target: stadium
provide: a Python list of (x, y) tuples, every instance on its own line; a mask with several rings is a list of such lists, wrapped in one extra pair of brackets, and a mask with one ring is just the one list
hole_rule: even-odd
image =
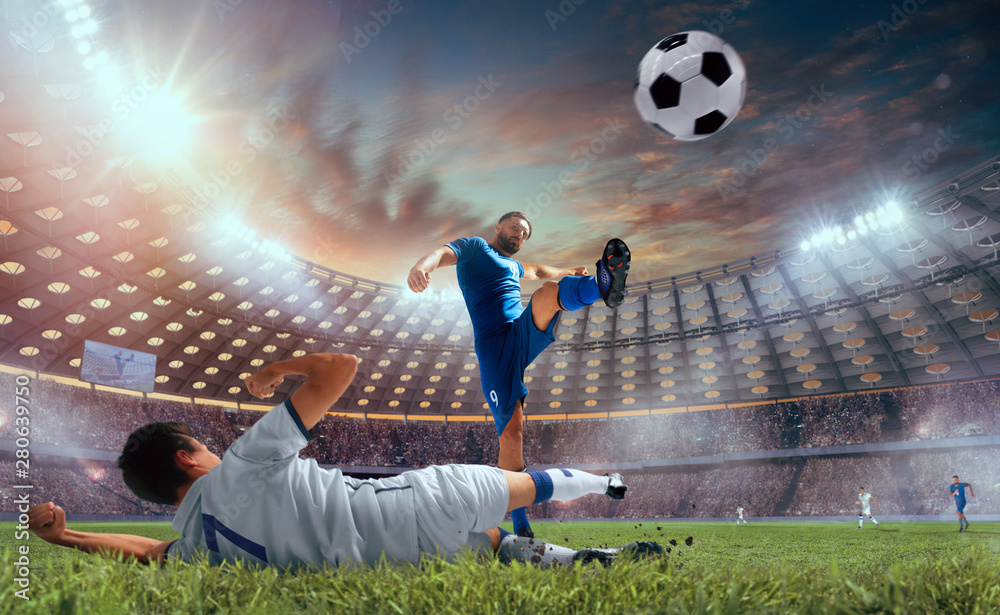
[[(128, 435), (149, 422), (184, 421), (194, 436), (220, 456), (302, 381), (290, 377), (267, 400), (255, 399), (243, 382), (266, 365), (316, 353), (349, 353), (358, 359), (357, 373), (299, 454), (358, 479), (394, 477), (432, 464), (498, 464), (496, 419), (484, 394), (473, 324), (459, 287), (447, 273), (418, 295), (402, 274), (419, 255), (460, 236), (488, 236), (508, 208), (524, 210), (537, 232), (534, 244), (578, 241), (560, 230), (593, 176), (619, 163), (596, 154), (613, 150), (662, 174), (685, 163), (649, 152), (698, 145), (666, 143), (637, 120), (619, 136), (603, 116), (573, 143), (590, 156), (572, 181), (526, 180), (516, 208), (482, 192), (481, 203), (407, 217), (431, 172), (460, 176), (476, 164), (452, 168), (451, 159), (475, 158), (462, 149), (486, 132), (488, 106), (503, 104), (510, 71), (496, 81), (482, 76), (441, 122), (357, 130), (376, 142), (396, 139), (384, 191), (401, 190), (393, 215), (375, 220), (373, 204), (342, 205), (354, 191), (379, 191), (341, 169), (363, 165), (336, 144), (350, 140), (351, 121), (319, 138), (330, 123), (316, 97), (336, 96), (289, 73), (277, 58), (321, 10), (297, 12), (273, 2), (216, 2), (190, 11), (194, 17), (113, 2), (4, 2), (3, 23), (9, 44), (0, 48), (0, 454), (11, 477), (0, 486), (5, 606), (62, 612), (849, 612), (862, 607), (913, 612), (989, 612), (1000, 607), (1000, 133), (993, 103), (963, 90), (980, 109), (965, 124), (945, 119), (908, 124), (906, 142), (886, 154), (866, 154), (856, 173), (876, 164), (897, 174), (843, 176), (813, 187), (814, 203), (776, 185), (809, 149), (842, 147), (820, 129), (818, 116), (853, 113), (797, 94), (770, 107), (753, 102), (698, 155), (734, 166), (698, 197), (727, 203), (701, 250), (696, 237), (689, 260), (654, 236), (676, 205), (578, 236), (598, 246), (615, 232), (634, 252), (627, 296), (617, 308), (597, 302), (556, 319), (552, 342), (524, 371), (524, 459), (528, 469), (572, 468), (622, 474), (630, 487), (625, 500), (548, 501), (526, 509), (538, 536), (552, 543), (600, 547), (644, 539), (675, 545), (670, 557), (586, 572), (444, 562), (313, 575), (187, 565), (145, 567), (52, 548), (16, 533), (26, 493), (33, 505), (53, 500), (67, 511), (68, 525), (163, 539), (178, 507), (144, 501), (126, 487), (116, 463)], [(391, 2), (383, 12), (346, 4), (336, 10), (341, 39), (328, 44), (353, 76), (358, 63), (380, 60), (390, 39), (421, 8)], [(750, 5), (670, 14), (676, 30), (721, 27), (754, 73), (751, 60), (769, 57), (749, 46)], [(876, 38), (914, 38), (945, 10), (884, 8), (891, 30), (872, 19), (851, 26)], [(517, 13), (561, 38), (590, 5), (567, 3)], [(955, 503), (946, 491), (954, 474), (974, 487), (970, 533), (955, 535)], [(853, 532), (859, 486), (878, 497), (876, 542)], [(182, 47), (164, 23), (198, 24), (188, 42), (198, 53), (172, 64), (164, 59)], [(215, 105), (200, 124), (166, 94), (183, 94)], [(814, 109), (788, 140), (772, 121), (797, 109)], [(529, 252), (524, 257), (593, 262), (578, 248)], [(983, 25), (961, 40), (963, 54), (982, 57), (997, 46), (976, 37)], [(997, 77), (978, 60), (953, 78), (969, 82)], [(226, 62), (198, 45), (226, 35)], [(766, 190), (774, 191), (775, 211), (748, 203)], [(291, 191), (289, 184), (330, 182), (329, 191)], [(311, 142), (326, 143), (331, 167), (320, 167)], [(107, 595), (88, 590), (92, 575), (107, 575)], [(941, 589), (960, 576), (983, 591)], [(582, 602), (565, 603), (555, 596), (585, 587)], [(281, 199), (323, 202), (321, 209), (285, 205)], [(17, 549), (30, 547), (33, 564), (16, 564)], [(816, 169), (794, 169), (804, 182), (818, 182)], [(736, 507), (746, 508), (750, 524), (735, 527)], [(658, 35), (628, 53), (633, 65)], [(422, 93), (419, 84), (401, 83), (403, 97)], [(30, 576), (31, 601), (15, 594)], [(848, 64), (867, 54), (848, 44)], [(643, 152), (616, 149), (642, 138)], [(242, 32), (260, 29), (260, 41), (247, 43)], [(465, 586), (482, 593), (450, 601)], [(523, 284), (526, 309), (537, 285)], [(755, 140), (732, 134), (758, 126)], [(659, 189), (648, 179), (635, 180), (644, 191)]]

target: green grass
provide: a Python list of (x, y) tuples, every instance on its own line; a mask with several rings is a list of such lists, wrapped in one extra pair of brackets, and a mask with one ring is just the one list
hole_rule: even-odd
[[(240, 565), (214, 568), (201, 564), (135, 565), (55, 547), (31, 538), (31, 602), (15, 598), (15, 546), (13, 523), (0, 524), (0, 613), (270, 613), (458, 613), (777, 613), (1000, 613), (1000, 523), (975, 523), (967, 533), (957, 534), (957, 523), (883, 523), (879, 530), (866, 523), (864, 531), (854, 530), (854, 523), (756, 523), (738, 528), (732, 523), (656, 523), (642, 522), (567, 523), (537, 521), (532, 524), (538, 536), (554, 543), (574, 547), (624, 544), (636, 540), (678, 541), (666, 559), (636, 564), (619, 562), (607, 570), (597, 566), (551, 569), (483, 563), (467, 558), (453, 564), (433, 560), (425, 565), (286, 573), (275, 569), (254, 570)], [(167, 524), (70, 523), (75, 530), (142, 534), (161, 539), (177, 537)]]

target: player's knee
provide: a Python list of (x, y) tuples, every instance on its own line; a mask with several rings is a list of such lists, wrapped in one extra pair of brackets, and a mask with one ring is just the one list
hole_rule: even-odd
[(550, 303), (554, 305), (558, 305), (559, 284), (554, 281), (547, 281), (534, 293), (541, 299), (547, 303)]

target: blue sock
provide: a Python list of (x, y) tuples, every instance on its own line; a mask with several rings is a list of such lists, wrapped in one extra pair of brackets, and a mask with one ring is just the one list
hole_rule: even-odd
[(592, 304), (601, 299), (600, 291), (595, 276), (568, 276), (563, 278), (558, 282), (559, 288), (558, 295), (559, 301), (565, 310), (574, 311)]
[(512, 534), (509, 532), (503, 529), (504, 528), (497, 528), (499, 531), (501, 540), (507, 536)]
[(510, 512), (515, 534), (519, 532), (523, 529), (531, 530), (526, 515), (526, 509), (522, 507), (522, 508), (511, 510)]

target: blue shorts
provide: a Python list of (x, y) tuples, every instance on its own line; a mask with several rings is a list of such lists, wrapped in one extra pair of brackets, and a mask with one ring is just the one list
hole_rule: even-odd
[(964, 500), (955, 500), (956, 507), (958, 512), (962, 513), (967, 503), (966, 500), (962, 499)]
[(531, 314), (531, 301), (528, 306), (517, 319), (505, 325), (497, 332), (487, 337), (475, 339), (475, 349), (479, 362), (482, 388), (494, 418), (498, 436), (502, 433), (513, 414), (518, 400), (523, 400), (529, 392), (523, 381), (523, 375), (526, 368), (555, 339), (553, 332), (562, 312), (556, 312), (545, 332), (535, 328)]

